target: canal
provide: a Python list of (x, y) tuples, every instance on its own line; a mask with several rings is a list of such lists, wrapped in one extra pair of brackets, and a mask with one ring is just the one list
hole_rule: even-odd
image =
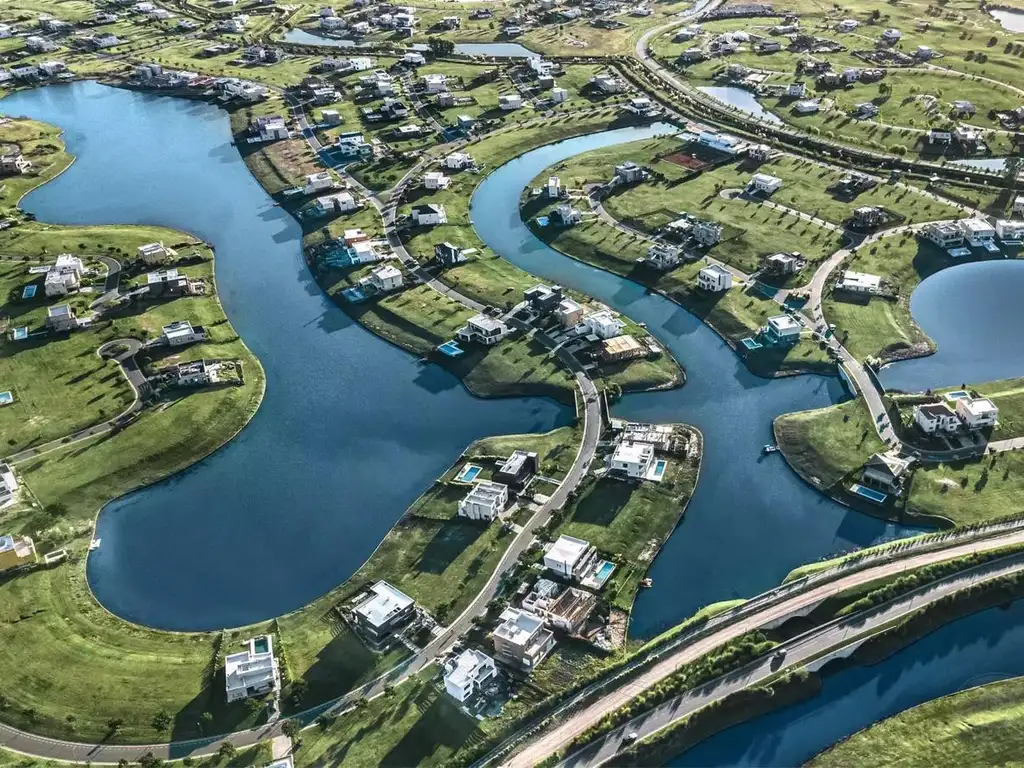
[(30, 194), (22, 204), (43, 221), (67, 224), (154, 223), (193, 232), (215, 246), (218, 289), (230, 322), (265, 366), (267, 394), (253, 421), (228, 445), (182, 474), (107, 504), (98, 521), (101, 548), (90, 555), (87, 576), (100, 603), (121, 617), (149, 626), (177, 630), (217, 629), (262, 620), (298, 608), (347, 579), (371, 553), (409, 504), (452, 462), (470, 441), (488, 435), (546, 430), (570, 422), (570, 410), (546, 399), (481, 400), (470, 395), (457, 379), (435, 366), (428, 366), (356, 325), (323, 295), (302, 259), (300, 227), (256, 183), (232, 143), (227, 117), (221, 109), (202, 103), (149, 95), (85, 82), (17, 92), (0, 102), (3, 114), (29, 116), (63, 127), (68, 150), (78, 158), (66, 173)]
[(687, 369), (687, 385), (677, 390), (626, 396), (615, 408), (616, 415), (651, 422), (687, 422), (703, 430), (705, 450), (699, 483), (682, 522), (663, 549), (650, 572), (655, 585), (638, 596), (631, 619), (631, 634), (649, 637), (714, 601), (750, 596), (776, 585), (792, 568), (807, 562), (915, 532), (862, 514), (831, 501), (796, 477), (779, 454), (762, 454), (763, 445), (773, 441), (771, 423), (778, 414), (830, 405), (845, 397), (837, 377), (807, 376), (766, 379), (751, 374), (730, 347), (709, 327), (681, 307), (625, 279), (570, 259), (545, 245), (520, 221), (518, 195), (543, 168), (583, 152), (671, 130), (670, 125), (656, 125), (591, 134), (534, 150), (494, 171), (479, 187), (472, 201), (471, 217), (476, 230), (486, 244), (513, 263), (548, 280), (577, 289), (645, 324)]

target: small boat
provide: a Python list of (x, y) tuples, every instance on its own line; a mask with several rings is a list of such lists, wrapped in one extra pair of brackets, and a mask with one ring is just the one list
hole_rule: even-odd
[(640, 583), (640, 587), (645, 588), (649, 588), (653, 586), (653, 580), (650, 578), (644, 578)]
[(767, 453), (771, 453), (779, 450), (777, 445), (765, 444), (763, 447), (763, 452), (767, 454)]

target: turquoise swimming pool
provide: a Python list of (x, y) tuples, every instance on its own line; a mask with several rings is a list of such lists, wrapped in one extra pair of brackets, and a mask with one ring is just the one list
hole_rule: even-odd
[(482, 470), (480, 466), (472, 464), (465, 464), (454, 479), (458, 482), (470, 483), (477, 477)]
[(660, 480), (664, 474), (667, 465), (664, 460), (658, 460), (656, 463), (652, 478), (656, 480)]

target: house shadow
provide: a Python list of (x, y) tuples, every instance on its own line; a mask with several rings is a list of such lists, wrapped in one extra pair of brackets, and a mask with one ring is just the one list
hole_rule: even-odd
[(414, 702), (421, 715), (401, 739), (381, 760), (381, 768), (402, 768), (419, 764), (443, 745), (455, 752), (474, 736), (478, 730), (476, 721), (460, 712), (452, 700), (425, 686), (416, 696)]
[[(215, 655), (206, 671), (207, 685), (173, 717), (169, 733), (172, 760), (184, 758), (204, 744), (216, 741), (221, 735), (248, 728), (255, 727), (266, 722), (267, 711), (254, 712), (247, 700), (228, 703), (226, 697), (225, 673), (223, 667), (213, 669)], [(176, 744), (183, 741), (193, 741), (186, 745)]]
[(306, 687), (301, 708), (305, 708), (306, 703), (327, 701), (346, 694), (374, 677), (379, 655), (367, 647), (339, 618), (332, 628), (334, 636), (317, 654), (316, 659), (303, 675)]
[(586, 494), (580, 497), (572, 513), (572, 521), (577, 522), (607, 527), (614, 521), (621, 510), (628, 502), (636, 486), (632, 482), (602, 478), (596, 482)]
[(435, 533), (414, 565), (416, 571), (423, 573), (440, 574), (445, 572), (460, 555), (475, 543), (486, 530), (485, 526), (457, 519), (452, 519), (436, 525)]

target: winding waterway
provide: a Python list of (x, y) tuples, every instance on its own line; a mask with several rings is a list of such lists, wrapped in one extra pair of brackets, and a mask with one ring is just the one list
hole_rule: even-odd
[(1019, 652), (1024, 639), (1024, 601), (1017, 601), (1007, 609), (995, 608), (966, 617), (946, 625), (872, 667), (852, 667), (825, 678), (820, 695), (721, 732), (698, 745), (668, 764), (675, 767), (750, 766), (799, 766), (819, 752), (875, 722), (925, 702), (964, 689), (1024, 674), (1024, 656)]
[(681, 620), (705, 604), (724, 599), (749, 596), (774, 586), (796, 565), (913, 532), (851, 510), (832, 501), (801, 481), (778, 454), (764, 455), (761, 447), (772, 440), (771, 423), (778, 414), (830, 405), (845, 396), (839, 380), (831, 377), (803, 376), (771, 380), (752, 375), (721, 338), (688, 311), (630, 281), (570, 259), (545, 245), (528, 230), (518, 213), (518, 195), (542, 169), (579, 153), (667, 131), (667, 125), (595, 133), (537, 149), (497, 169), (480, 185), (472, 201), (472, 221), (483, 241), (498, 253), (529, 272), (589, 294), (646, 325), (687, 369), (687, 385), (676, 390), (627, 396), (615, 407), (616, 415), (653, 422), (685, 422), (698, 426), (705, 435), (705, 451), (698, 485), (683, 520), (658, 557), (651, 572), (655, 587), (640, 594), (633, 609), (631, 633), (646, 637)]
[(234, 441), (184, 473), (109, 504), (100, 515), (97, 534), (103, 545), (89, 556), (88, 578), (99, 601), (117, 615), (149, 626), (179, 630), (213, 629), (250, 623), (296, 609), (342, 582), (366, 559), (409, 504), (446, 468), (468, 442), (486, 435), (544, 430), (570, 422), (569, 410), (546, 399), (481, 400), (468, 394), (457, 379), (435, 366), (427, 366), (352, 322), (316, 286), (302, 258), (300, 226), (264, 193), (232, 145), (227, 113), (208, 104), (142, 94), (86, 82), (14, 93), (0, 103), (0, 112), (25, 115), (61, 126), (76, 162), (64, 175), (28, 195), (23, 206), (44, 221), (69, 224), (152, 223), (192, 231), (215, 246), (218, 289), (230, 322), (263, 363), (267, 378), (266, 396), (255, 417)]

